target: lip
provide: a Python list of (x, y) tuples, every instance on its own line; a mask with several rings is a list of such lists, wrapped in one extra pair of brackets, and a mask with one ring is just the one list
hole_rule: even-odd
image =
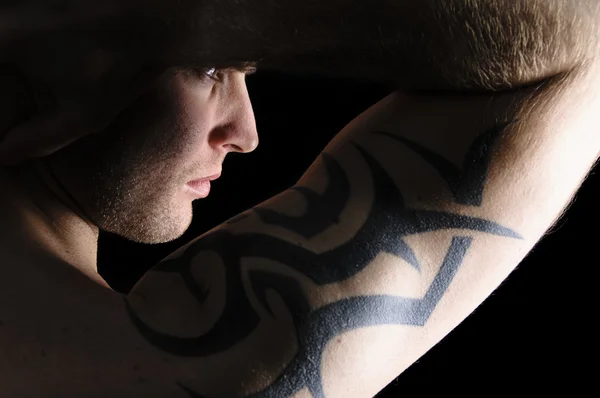
[(210, 182), (215, 180), (220, 177), (220, 173), (214, 175), (190, 181), (186, 183), (186, 191), (191, 194), (197, 198), (204, 198), (208, 196), (210, 192), (211, 186)]
[(218, 173), (211, 176), (207, 177), (206, 177), (200, 180), (204, 180), (213, 181), (219, 178), (221, 175), (222, 174)]

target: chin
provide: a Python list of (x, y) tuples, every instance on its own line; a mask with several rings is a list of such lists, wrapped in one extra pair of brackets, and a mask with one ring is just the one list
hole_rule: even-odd
[(177, 231), (162, 231), (162, 233), (148, 234), (141, 234), (133, 235), (127, 238), (138, 243), (147, 244), (158, 244), (167, 243), (175, 240), (179, 238), (184, 234), (187, 229), (187, 227)]
[(185, 233), (191, 224), (192, 220), (192, 207), (190, 202), (186, 205), (170, 206), (170, 208), (164, 208), (145, 213), (143, 217), (128, 215), (123, 215), (122, 219), (104, 226), (100, 226), (100, 228), (132, 241), (145, 244), (157, 244), (170, 242), (179, 238)]
[(151, 244), (167, 243), (175, 240), (181, 237), (187, 231), (191, 224), (192, 220), (191, 208), (188, 214), (187, 212), (179, 217), (166, 219), (164, 217), (161, 222), (155, 224), (155, 228), (151, 228), (150, 233), (146, 233), (142, 238), (140, 243)]

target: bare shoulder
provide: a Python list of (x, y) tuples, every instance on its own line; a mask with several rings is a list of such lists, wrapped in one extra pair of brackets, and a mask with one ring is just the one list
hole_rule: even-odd
[[(21, 257), (3, 258), (0, 289), (0, 397), (76, 398), (85, 397), (101, 397), (130, 398), (138, 396), (154, 397), (179, 396), (176, 390), (169, 396), (169, 385), (173, 385), (169, 372), (168, 359), (163, 358), (159, 351), (144, 343), (126, 316), (122, 296), (91, 281), (66, 264), (59, 264), (40, 255), (35, 257), (30, 254)], [(17, 269), (23, 272), (7, 272), (6, 269)], [(167, 378), (172, 383), (164, 383)]]

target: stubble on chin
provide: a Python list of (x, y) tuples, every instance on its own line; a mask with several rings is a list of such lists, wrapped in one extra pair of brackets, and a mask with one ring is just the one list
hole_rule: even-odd
[[(192, 218), (192, 210), (191, 201), (187, 201), (182, 198), (182, 191), (173, 180), (161, 181), (148, 181), (142, 182), (138, 179), (125, 180), (121, 179), (117, 182), (113, 179), (110, 187), (103, 189), (103, 193), (96, 195), (95, 205), (97, 217), (96, 222), (99, 228), (138, 243), (152, 244), (165, 243), (181, 237), (191, 224)], [(152, 176), (152, 172), (147, 174)]]

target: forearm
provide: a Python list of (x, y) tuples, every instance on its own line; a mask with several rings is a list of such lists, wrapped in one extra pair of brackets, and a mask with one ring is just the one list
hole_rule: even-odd
[(594, 0), (519, 0), (515, 1), (493, 0), (378, 0), (372, 1), (320, 0), (294, 1), (260, 0), (246, 1), (215, 0), (206, 2), (195, 29), (205, 31), (201, 45), (194, 43), (194, 35), (187, 31), (187, 36), (175, 48), (182, 49), (188, 59), (194, 51), (202, 60), (209, 58), (224, 64), (246, 61), (259, 61), (259, 67), (301, 72), (313, 72), (386, 81), (404, 88), (432, 88), (475, 89), (506, 88), (534, 82), (569, 69), (574, 64), (596, 52), (600, 3)]
[(502, 89), (534, 82), (567, 70), (600, 53), (600, 3), (594, 0), (505, 0), (376, 0), (372, 1), (320, 0), (293, 1), (265, 0), (182, 0), (176, 3), (163, 0), (134, 0), (101, 2), (90, 0), (65, 6), (35, 0), (17, 6), (0, 4), (0, 57), (5, 57), (5, 47), (19, 46), (23, 38), (63, 30), (75, 35), (92, 36), (108, 49), (118, 48), (141, 57), (171, 65), (210, 66), (234, 66), (248, 62), (258, 62), (259, 67), (286, 71), (309, 72), (379, 80), (403, 89)]

